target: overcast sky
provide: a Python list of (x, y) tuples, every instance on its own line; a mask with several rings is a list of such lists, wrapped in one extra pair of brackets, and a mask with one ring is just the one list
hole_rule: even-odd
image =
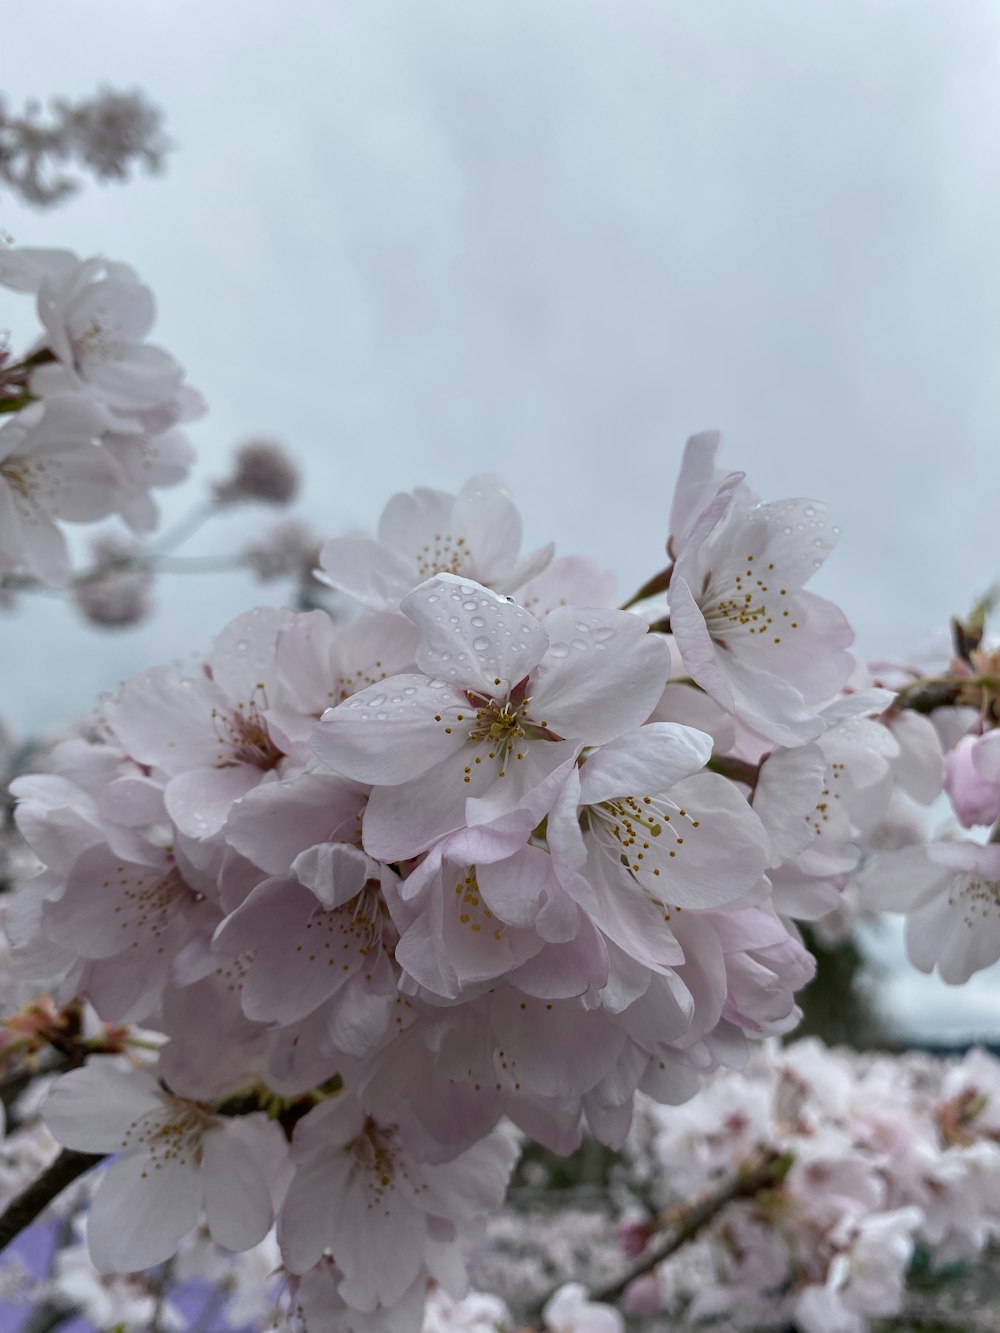
[[(1000, 485), (1000, 10), (995, 0), (414, 0), (274, 4), (272, 0), (37, 0), (4, 25), (4, 87), (11, 100), (138, 85), (162, 108), (175, 146), (165, 175), (119, 188), (88, 187), (69, 205), (41, 214), (0, 199), (0, 226), (22, 244), (57, 245), (131, 262), (157, 294), (157, 339), (184, 363), (212, 409), (193, 431), (201, 478), (167, 504), (175, 515), (196, 497), (237, 439), (260, 432), (284, 438), (309, 478), (301, 510), (323, 534), (372, 525), (391, 492), (423, 483), (454, 491), (475, 471), (501, 472), (520, 501), (529, 543), (589, 552), (617, 571), (625, 592), (658, 567), (678, 452), (690, 431), (720, 426), (727, 460), (766, 498), (808, 494), (827, 500), (845, 531), (818, 586), (847, 610), (865, 655), (905, 654), (1000, 573), (996, 515)], [(99, 637), (54, 602), (38, 600), (1, 624), (3, 712), (16, 731), (63, 724), (128, 673), (205, 648), (224, 620), (262, 596), (239, 576), (216, 584), (164, 579), (158, 619), (130, 634)], [(258, 513), (205, 532), (191, 553), (229, 549), (262, 521)], [(0, 292), (0, 327), (30, 328), (24, 299)]]

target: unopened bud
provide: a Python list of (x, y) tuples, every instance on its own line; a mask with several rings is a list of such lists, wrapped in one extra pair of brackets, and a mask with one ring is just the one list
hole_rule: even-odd
[(229, 478), (215, 483), (214, 491), (217, 501), (222, 504), (232, 504), (247, 501), (259, 501), (279, 505), (289, 504), (298, 493), (300, 479), (298, 469), (278, 442), (267, 440), (252, 440), (243, 445), (236, 451), (234, 471)]

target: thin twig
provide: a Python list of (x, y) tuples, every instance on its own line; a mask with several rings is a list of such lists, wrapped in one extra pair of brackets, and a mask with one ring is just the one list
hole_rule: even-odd
[(791, 1165), (791, 1156), (771, 1149), (761, 1149), (744, 1163), (739, 1172), (685, 1208), (673, 1231), (658, 1244), (651, 1247), (616, 1281), (592, 1293), (590, 1299), (597, 1302), (610, 1303), (616, 1300), (631, 1283), (670, 1257), (707, 1225), (730, 1203), (738, 1199), (752, 1198), (763, 1189), (773, 1186), (781, 1181)]
[(49, 1203), (71, 1184), (103, 1159), (105, 1154), (85, 1153), (64, 1149), (46, 1171), (17, 1196), (0, 1215), (0, 1253), (24, 1230), (33, 1223)]

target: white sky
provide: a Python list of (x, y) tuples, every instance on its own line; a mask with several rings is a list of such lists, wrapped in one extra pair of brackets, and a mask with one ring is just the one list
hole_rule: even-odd
[[(23, 244), (54, 244), (131, 262), (157, 293), (157, 338), (183, 362), (212, 409), (192, 433), (201, 456), (200, 480), (168, 502), (177, 514), (224, 465), (232, 442), (254, 432), (283, 437), (309, 478), (302, 511), (324, 534), (372, 524), (390, 492), (423, 483), (453, 490), (477, 470), (504, 474), (522, 506), (528, 543), (589, 552), (616, 570), (627, 592), (659, 566), (673, 476), (685, 435), (708, 425), (724, 429), (727, 463), (744, 468), (764, 498), (811, 494), (830, 503), (845, 533), (818, 586), (848, 611), (865, 656), (908, 652), (1000, 573), (995, 515), (1000, 481), (1000, 9), (993, 0), (415, 0), (276, 4), (259, 0), (36, 0), (3, 26), (4, 87), (11, 100), (140, 85), (165, 112), (175, 147), (165, 177), (83, 192), (72, 204), (41, 214), (0, 199), (0, 226)], [(130, 672), (204, 648), (223, 621), (262, 596), (247, 580), (197, 581), (164, 579), (158, 619), (130, 634), (102, 637), (73, 621), (62, 605), (38, 599), (0, 626), (3, 713), (16, 731), (62, 724)], [(255, 512), (204, 534), (189, 552), (227, 550), (271, 516)], [(0, 292), (0, 327), (29, 328), (24, 300)]]

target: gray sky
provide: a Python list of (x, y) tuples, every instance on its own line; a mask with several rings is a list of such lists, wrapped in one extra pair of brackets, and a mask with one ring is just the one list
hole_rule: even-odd
[[(4, 26), (4, 84), (11, 99), (140, 85), (164, 109), (175, 146), (165, 177), (85, 192), (66, 207), (36, 214), (0, 199), (0, 225), (21, 244), (60, 245), (133, 263), (158, 297), (157, 338), (183, 362), (212, 409), (193, 432), (203, 480), (221, 472), (233, 441), (252, 432), (280, 435), (297, 454), (309, 478), (302, 511), (324, 534), (373, 523), (389, 493), (423, 483), (453, 490), (477, 470), (504, 474), (522, 507), (528, 541), (589, 552), (616, 570), (627, 592), (659, 565), (678, 451), (691, 430), (720, 426), (726, 455), (766, 498), (810, 494), (830, 503), (845, 533), (817, 587), (845, 607), (866, 655), (907, 652), (1000, 572), (994, 516), (1000, 487), (1000, 10), (994, 0), (449, 0), (285, 4), (252, 0), (37, 0)], [(103, 636), (76, 624), (61, 605), (39, 599), (3, 622), (3, 713), (17, 731), (63, 723), (130, 672), (204, 648), (225, 619), (262, 597), (248, 580), (196, 581), (163, 580), (158, 619), (129, 635)], [(221, 524), (190, 545), (191, 553), (228, 549), (260, 523), (260, 513)], [(30, 328), (22, 299), (0, 293), (0, 327)], [(165, 506), (175, 514), (200, 493), (197, 481)]]

